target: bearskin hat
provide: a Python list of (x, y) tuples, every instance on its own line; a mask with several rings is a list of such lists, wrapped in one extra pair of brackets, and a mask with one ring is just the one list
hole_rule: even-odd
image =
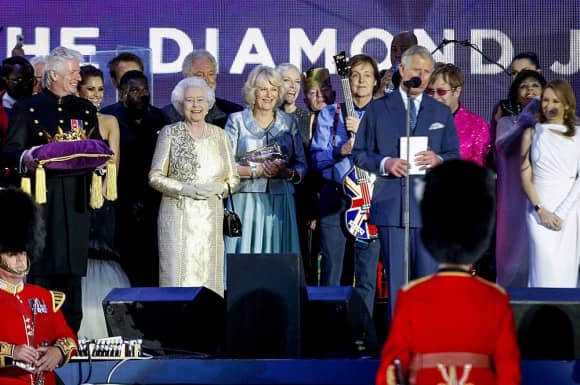
[(459, 264), (470, 264), (479, 259), (489, 245), (493, 229), (493, 223), (495, 215), (495, 185), (492, 173), (488, 170), (471, 162), (459, 160), (449, 160), (436, 167), (426, 175), (424, 194), (420, 205), (423, 225), (421, 235), (424, 245), (436, 261)]
[(26, 251), (31, 260), (40, 257), (44, 247), (44, 223), (41, 217), (40, 210), (29, 195), (19, 190), (12, 188), (2, 188), (0, 191), (0, 209), (3, 219), (0, 223), (0, 252), (19, 252)]

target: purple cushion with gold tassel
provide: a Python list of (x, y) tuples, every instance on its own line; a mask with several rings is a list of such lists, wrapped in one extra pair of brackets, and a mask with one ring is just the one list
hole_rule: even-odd
[[(72, 171), (93, 170), (92, 174), (90, 206), (97, 209), (102, 206), (104, 198), (111, 200), (116, 199), (116, 172), (113, 152), (104, 141), (93, 139), (61, 139), (63, 140), (50, 142), (33, 150), (32, 154), (39, 164), (35, 172), (35, 198), (38, 203), (46, 203), (46, 182), (45, 169), (49, 170)], [(106, 166), (106, 191), (103, 198), (101, 173), (96, 171)], [(25, 185), (23, 182), (23, 191)]]
[(114, 156), (113, 152), (104, 141), (93, 139), (86, 139), (82, 140), (53, 142), (38, 147), (32, 153), (33, 157), (37, 160), (40, 165), (49, 170), (86, 170), (98, 168), (106, 164), (108, 160)]

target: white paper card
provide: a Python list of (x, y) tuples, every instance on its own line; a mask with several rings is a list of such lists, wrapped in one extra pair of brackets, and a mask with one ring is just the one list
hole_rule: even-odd
[[(415, 163), (415, 155), (422, 151), (426, 151), (428, 147), (428, 136), (414, 136), (410, 137), (409, 146), (409, 151), (410, 155), (409, 159), (410, 165), (410, 171), (409, 175), (422, 175), (426, 173), (426, 170), (420, 170), (420, 166)], [(400, 158), (407, 160), (407, 137), (400, 137)]]

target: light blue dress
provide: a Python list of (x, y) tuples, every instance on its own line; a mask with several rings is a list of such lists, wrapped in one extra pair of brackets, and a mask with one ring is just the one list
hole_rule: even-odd
[[(242, 222), (242, 236), (238, 238), (225, 237), (225, 245), (226, 253), (300, 253), (293, 184), (284, 179), (255, 178), (257, 179), (241, 179), (240, 188), (233, 196), (234, 206)], [(272, 124), (264, 130), (255, 121), (251, 110), (247, 109), (231, 114), (225, 128), (231, 142), (236, 161), (248, 151), (277, 142), (287, 158), (287, 167), (295, 170), (299, 176), (298, 182), (302, 179), (306, 171), (306, 161), (300, 133), (294, 118), (282, 111), (276, 111), (276, 117)]]

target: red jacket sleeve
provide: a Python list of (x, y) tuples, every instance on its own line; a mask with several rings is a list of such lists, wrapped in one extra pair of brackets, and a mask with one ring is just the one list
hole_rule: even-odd
[(407, 371), (409, 366), (412, 353), (412, 340), (413, 340), (411, 323), (412, 319), (412, 304), (407, 299), (406, 292), (399, 290), (395, 309), (394, 316), (388, 338), (383, 348), (381, 355), (381, 362), (376, 377), (376, 385), (387, 385), (387, 375), (386, 375), (389, 365), (393, 364), (394, 359), (399, 359), (402, 365), (403, 373)]

